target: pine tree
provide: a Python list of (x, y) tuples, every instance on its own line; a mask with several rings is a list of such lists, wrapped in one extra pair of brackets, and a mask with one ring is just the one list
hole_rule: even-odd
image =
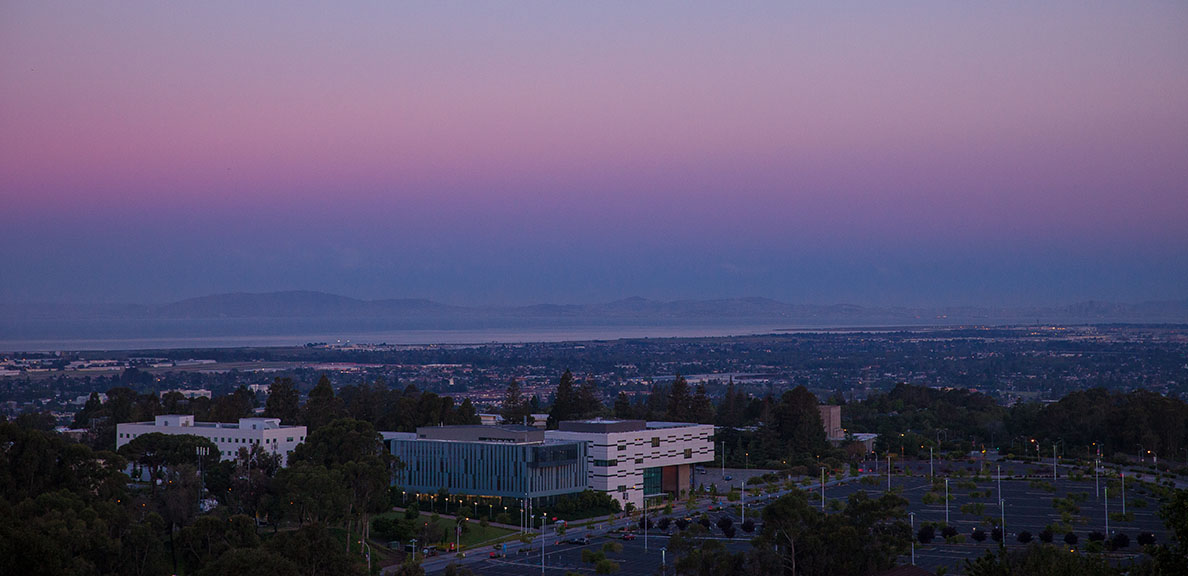
[(265, 406), (265, 416), (272, 418), (280, 418), (283, 424), (293, 425), (297, 423), (300, 413), (299, 394), (291, 378), (278, 378), (269, 386), (269, 394)]
[(560, 379), (555, 395), (548, 422), (548, 428), (555, 429), (561, 421), (574, 419), (578, 403), (577, 392), (574, 388), (574, 378), (570, 370), (566, 369)]
[(667, 410), (665, 414), (665, 420), (670, 421), (677, 422), (689, 419), (691, 415), (692, 399), (689, 390), (688, 383), (682, 375), (677, 374), (669, 391), (668, 397)]
[(324, 373), (309, 394), (307, 401), (302, 411), (304, 424), (308, 427), (310, 433), (333, 420), (342, 416), (342, 401), (336, 397), (332, 386), (328, 377)]

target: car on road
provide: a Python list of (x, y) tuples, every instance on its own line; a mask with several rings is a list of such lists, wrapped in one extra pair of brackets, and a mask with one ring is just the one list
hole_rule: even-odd
[(725, 481), (730, 481), (733, 479), (731, 475), (727, 475), (723, 477)]
[(502, 552), (497, 551), (493, 551), (489, 553), (489, 558), (501, 558), (505, 556), (501, 553)]
[(578, 545), (586, 545), (590, 543), (590, 539), (587, 537), (578, 537), (567, 540), (568, 543)]
[(622, 535), (621, 539), (629, 541), (634, 540), (636, 539), (636, 535), (632, 533), (628, 532), (627, 532)]

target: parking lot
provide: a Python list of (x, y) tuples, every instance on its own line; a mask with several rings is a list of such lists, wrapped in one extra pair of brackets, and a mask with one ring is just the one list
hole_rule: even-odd
[[(1054, 541), (1062, 544), (1065, 528), (1078, 535), (1080, 547), (1087, 543), (1090, 532), (1106, 532), (1106, 487), (1109, 493), (1109, 513), (1122, 512), (1121, 486), (1116, 478), (1107, 481), (1105, 473), (1097, 483), (1092, 475), (1069, 478), (1070, 469), (1061, 468), (1057, 479), (1051, 479), (1051, 468), (1033, 464), (1002, 464), (1001, 490), (997, 465), (933, 463), (932, 474), (943, 482), (943, 474), (950, 475), (947, 523), (957, 529), (960, 541), (946, 543), (939, 532), (931, 544), (916, 544), (916, 564), (933, 571), (943, 566), (951, 573), (961, 573), (964, 562), (1000, 546), (988, 536), (983, 543), (969, 537), (976, 526), (988, 534), (1005, 519), (1007, 547), (1023, 546), (1016, 539), (1019, 532), (1029, 531), (1037, 542), (1041, 531), (1050, 524), (1066, 524), (1055, 535)], [(600, 550), (607, 541), (619, 542), (624, 550), (607, 556), (620, 564), (620, 574), (636, 575), (655, 574), (663, 561), (674, 561), (663, 552), (668, 538), (660, 529), (649, 530), (646, 542), (641, 531), (634, 540), (623, 540), (616, 534), (606, 534), (607, 529), (629, 525), (638, 521), (622, 520), (562, 536), (550, 535), (546, 540), (544, 563), (546, 574), (562, 574), (567, 571), (589, 571), (593, 566), (581, 562), (582, 549)], [(933, 493), (928, 460), (892, 467), (891, 488), (907, 499), (917, 530), (926, 523), (947, 524), (943, 487)], [(1138, 553), (1137, 534), (1151, 531), (1161, 543), (1170, 537), (1157, 514), (1161, 504), (1145, 485), (1130, 479), (1126, 486), (1126, 518), (1109, 519), (1110, 533), (1126, 533), (1132, 544), (1122, 552)], [(472, 551), (483, 558), (469, 558), (470, 566), (479, 574), (526, 574), (541, 569), (539, 538), (528, 555), (512, 552), (502, 558), (487, 558), (487, 551)], [(876, 497), (887, 489), (886, 466), (881, 466), (878, 475), (868, 473), (864, 478), (829, 479), (825, 491), (825, 509), (844, 504), (845, 499), (859, 490)], [(719, 484), (720, 492), (767, 471), (708, 469), (695, 477), (695, 486)], [(675, 505), (671, 520), (698, 512), (707, 514), (713, 523), (723, 516), (729, 516), (738, 528), (742, 520), (738, 504), (722, 500), (726, 510), (705, 511), (710, 502), (704, 500), (696, 510), (687, 510), (682, 502)], [(784, 492), (768, 493), (766, 484), (749, 483), (747, 517), (759, 521), (763, 506)], [(749, 550), (751, 534), (738, 530), (733, 539), (726, 539), (715, 525), (707, 536), (724, 541), (731, 550)], [(558, 543), (561, 539), (588, 534), (592, 541), (585, 545)], [(819, 482), (805, 487), (813, 503), (819, 502)], [(428, 572), (439, 573), (445, 564), (434, 563)], [(1065, 513), (1053, 505), (1060, 498)], [(666, 515), (654, 514), (656, 521)]]

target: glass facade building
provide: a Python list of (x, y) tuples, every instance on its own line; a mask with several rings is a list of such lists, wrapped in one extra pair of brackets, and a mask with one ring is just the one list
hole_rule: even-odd
[(516, 498), (543, 498), (584, 491), (587, 486), (587, 450), (583, 442), (545, 440), (543, 431), (519, 426), (450, 426), (420, 428), (416, 434), (384, 433), (390, 452), (404, 465), (394, 474), (394, 484), (409, 492), (432, 493), (442, 489), (456, 495), (493, 496)]

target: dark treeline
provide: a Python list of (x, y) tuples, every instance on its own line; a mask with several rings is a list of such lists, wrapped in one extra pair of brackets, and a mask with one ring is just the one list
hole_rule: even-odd
[[(257, 447), (251, 455), (243, 448), (239, 459), (220, 462), (213, 443), (195, 436), (143, 435), (122, 448), (119, 454), (94, 450), (53, 433), (24, 428), (15, 423), (0, 422), (0, 510), (0, 554), (5, 560), (5, 573), (35, 575), (78, 574), (142, 575), (172, 573), (207, 575), (252, 573), (279, 576), (306, 574), (361, 575), (367, 571), (357, 546), (351, 546), (351, 534), (366, 530), (368, 513), (388, 506), (389, 465), (377, 434), (369, 423), (343, 419), (312, 433), (292, 456), (290, 468), (280, 469), (274, 456)], [(148, 473), (153, 481), (132, 486), (123, 471), (127, 463)], [(204, 497), (219, 504), (211, 514), (199, 515), (197, 503)], [(210, 450), (206, 460), (199, 462), (194, 448), (204, 445)], [(276, 531), (282, 520), (293, 529)], [(260, 531), (260, 524), (274, 529)]]
[(866, 400), (846, 405), (843, 410), (843, 421), (854, 430), (880, 433), (880, 450), (904, 451), (908, 455), (915, 455), (921, 447), (936, 446), (977, 450), (986, 447), (1021, 456), (1034, 456), (1037, 444), (1045, 445), (1041, 456), (1048, 456), (1055, 442), (1066, 456), (1091, 456), (1099, 446), (1104, 457), (1158, 455), (1168, 462), (1183, 460), (1188, 442), (1188, 403), (1144, 390), (1118, 392), (1096, 389), (1072, 392), (1053, 403), (1020, 403), (1010, 407), (1001, 406), (985, 395), (965, 390), (943, 390), (900, 384), (886, 394), (874, 395)]

